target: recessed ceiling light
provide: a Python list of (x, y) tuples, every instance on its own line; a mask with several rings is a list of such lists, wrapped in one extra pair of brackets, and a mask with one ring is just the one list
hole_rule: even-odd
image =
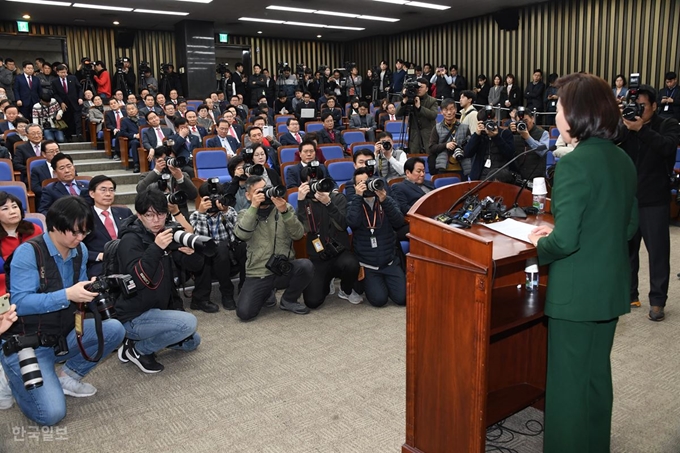
[(29, 19), (32, 17), (28, 14), (25, 14), (21, 17), (24, 19)]
[(39, 5), (60, 6), (71, 6), (71, 2), (67, 2), (47, 0), (6, 0), (11, 2), (30, 3), (34, 5)]
[(321, 38), (323, 36), (321, 35), (317, 35), (317, 38)]
[(261, 31), (256, 32), (259, 34), (260, 34), (264, 33)]
[(140, 13), (152, 14), (171, 15), (186, 16), (190, 14), (187, 12), (164, 11), (160, 10), (156, 10), (142, 9), (136, 8), (133, 12)]
[(133, 10), (133, 8), (122, 7), (102, 5), (98, 5), (78, 3), (75, 3), (71, 6), (78, 8), (96, 9), (101, 10), (109, 10), (116, 11), (129, 12)]
[(284, 22), (285, 21), (279, 20), (263, 19), (259, 18), (241, 17), (237, 20), (243, 21), (260, 22), (264, 23), (283, 24)]
[(297, 8), (281, 6), (271, 5), (266, 7), (266, 9), (277, 10), (293, 12), (306, 13), (312, 13), (316, 10), (311, 9)]
[(121, 23), (118, 21), (113, 21), (114, 26), (115, 25), (119, 25)]

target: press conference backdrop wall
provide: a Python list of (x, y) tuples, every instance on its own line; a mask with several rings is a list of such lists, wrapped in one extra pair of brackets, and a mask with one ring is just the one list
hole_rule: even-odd
[[(493, 73), (514, 73), (522, 89), (527, 84), (535, 68), (542, 68), (545, 80), (551, 71), (562, 75), (578, 71), (591, 72), (611, 82), (618, 73), (640, 72), (643, 83), (649, 83), (658, 88), (662, 86), (664, 74), (669, 70), (680, 70), (679, 52), (680, 28), (680, 2), (676, 0), (570, 0), (547, 2), (519, 9), (520, 25), (517, 31), (501, 31), (491, 15), (451, 23), (422, 30), (372, 38), (351, 42), (346, 45), (346, 56), (364, 71), (386, 58), (392, 65), (397, 58), (423, 63), (457, 65), (470, 84), (474, 84), (478, 74), (483, 73), (491, 80)], [(455, 12), (453, 8), (448, 13), (455, 20)]]

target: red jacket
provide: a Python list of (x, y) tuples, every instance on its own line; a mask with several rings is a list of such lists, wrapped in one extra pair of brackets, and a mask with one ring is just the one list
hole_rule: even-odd
[[(19, 245), (36, 236), (43, 234), (42, 230), (39, 226), (24, 220), (19, 225), (17, 229), (18, 237), (6, 236), (0, 239), (0, 251), (2, 264), (0, 266), (0, 295), (4, 295), (7, 291), (6, 286), (6, 277), (4, 271), (4, 263)], [(34, 227), (33, 233), (22, 233), (27, 226), (28, 223)], [(3, 230), (2, 234), (7, 234)]]
[(111, 82), (108, 70), (103, 70), (100, 74), (94, 75), (94, 79), (97, 85), (97, 92), (99, 95), (103, 95), (107, 98), (111, 98)]

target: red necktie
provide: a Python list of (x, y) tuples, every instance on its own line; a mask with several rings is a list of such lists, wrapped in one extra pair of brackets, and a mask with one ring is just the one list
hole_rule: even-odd
[(299, 134), (300, 133), (297, 133), (295, 134), (296, 140), (298, 143), (301, 143), (301, 138)]
[(67, 95), (68, 92), (67, 83), (66, 84), (66, 79), (62, 79), (62, 83), (64, 91)]
[(32, 88), (32, 78), (30, 75), (28, 78), (28, 82), (29, 88)]
[(233, 126), (230, 126), (229, 134), (234, 138), (237, 138)]
[(110, 217), (110, 213), (107, 211), (102, 211), (102, 216), (103, 214), (105, 218), (104, 225), (112, 240), (117, 239), (117, 235), (114, 226), (112, 219)]
[(78, 196), (78, 194), (75, 190), (73, 186), (75, 183), (71, 182), (73, 183), (69, 184), (69, 190), (70, 194), (74, 196)]
[(394, 115), (390, 115), (390, 120), (395, 120), (395, 119)]
[(328, 134), (330, 138), (334, 143), (335, 139), (335, 134), (333, 130), (329, 130), (331, 131), (328, 131)]
[(192, 131), (195, 133), (197, 133), (197, 129), (196, 126), (192, 126)]
[(157, 146), (161, 146), (164, 139), (165, 138), (159, 126), (157, 129), (156, 127), (157, 138), (158, 136), (158, 141)]
[(121, 120), (121, 118), (120, 111), (116, 111), (116, 129), (120, 130)]

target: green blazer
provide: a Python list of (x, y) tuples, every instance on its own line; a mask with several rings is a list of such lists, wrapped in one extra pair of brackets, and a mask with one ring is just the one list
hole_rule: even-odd
[(628, 241), (636, 231), (638, 221), (636, 195), (637, 178), (634, 164), (627, 154), (610, 141), (597, 138), (590, 138), (578, 144), (576, 148), (560, 160), (556, 167), (554, 187), (552, 192), (551, 207), (555, 222), (555, 228), (549, 236), (539, 239), (537, 247), (540, 265), (550, 264), (545, 314), (551, 317), (574, 321), (592, 321), (612, 319), (630, 311), (630, 268), (628, 254)]

